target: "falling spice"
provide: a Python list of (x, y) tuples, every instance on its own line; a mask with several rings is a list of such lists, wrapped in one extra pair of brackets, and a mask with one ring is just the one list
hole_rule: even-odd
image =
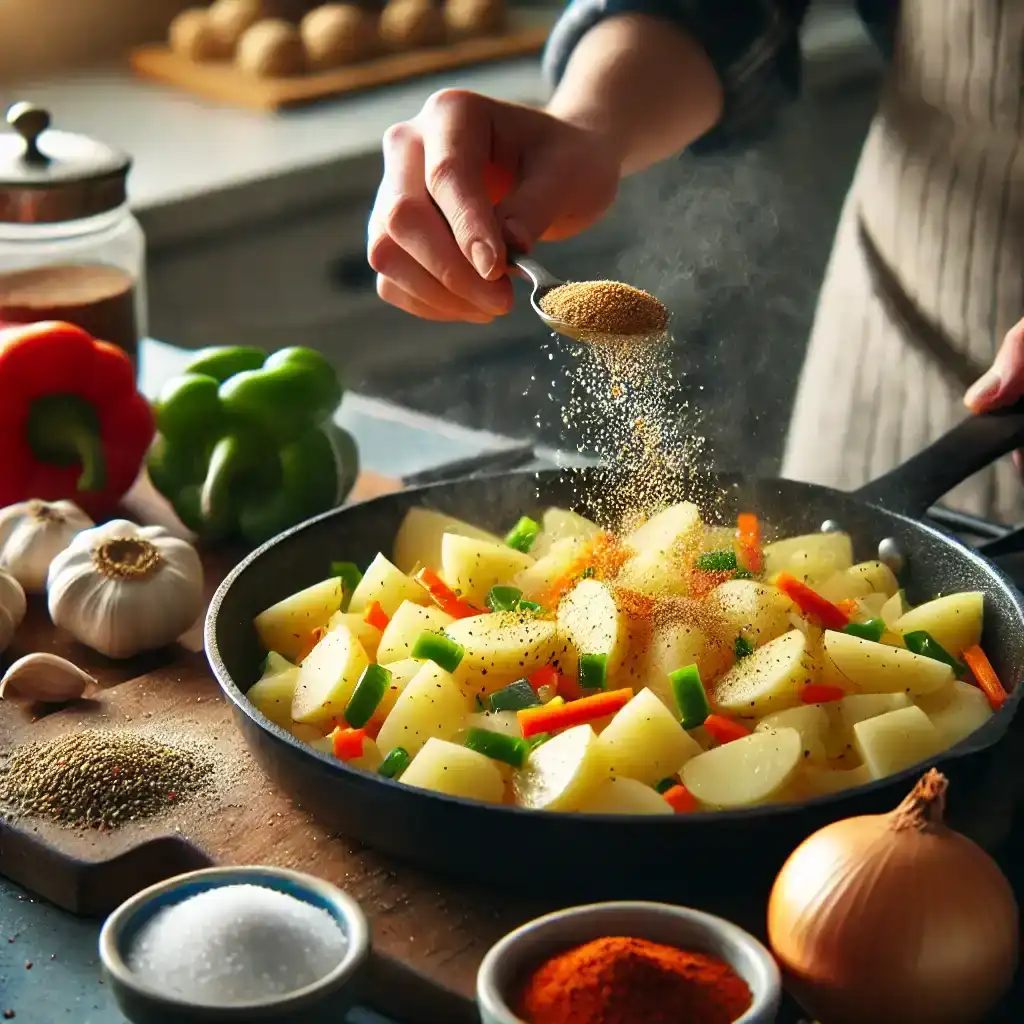
[(619, 336), (652, 335), (665, 330), (668, 323), (668, 310), (658, 299), (643, 290), (615, 281), (568, 282), (547, 292), (540, 301), (541, 309), (555, 320), (562, 322), (587, 335), (610, 335)]
[(84, 827), (111, 828), (154, 815), (203, 789), (209, 783), (214, 764), (197, 749), (169, 745), (149, 737), (125, 732), (86, 730), (65, 735), (51, 741), (34, 743), (12, 750), (0, 765), (0, 805), (14, 814), (46, 817), (65, 824)]
[(749, 987), (728, 964), (718, 958), (636, 938), (607, 936), (562, 953), (540, 965), (529, 977), (523, 989), (517, 1012), (529, 1024), (680, 1024), (732, 1024), (748, 1010), (753, 999)]

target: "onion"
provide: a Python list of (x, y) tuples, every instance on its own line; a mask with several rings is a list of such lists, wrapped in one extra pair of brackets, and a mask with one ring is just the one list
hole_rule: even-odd
[(1010, 986), (1018, 961), (1018, 910), (1010, 885), (993, 860), (973, 841), (945, 826), (943, 819), (947, 779), (932, 768), (899, 807), (889, 814), (855, 817), (830, 824), (807, 839), (787, 860), (773, 886), (768, 907), (768, 935), (774, 952), (804, 1008), (827, 1024), (966, 1024), (980, 1021)]

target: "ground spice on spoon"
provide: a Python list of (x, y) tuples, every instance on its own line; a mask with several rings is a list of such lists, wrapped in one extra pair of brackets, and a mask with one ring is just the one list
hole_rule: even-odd
[(668, 310), (659, 300), (645, 291), (620, 282), (610, 281), (593, 281), (589, 282), (572, 282), (550, 289), (540, 300), (541, 309), (553, 319), (570, 326), (584, 335), (632, 336), (639, 335), (651, 336), (664, 332), (668, 324)]

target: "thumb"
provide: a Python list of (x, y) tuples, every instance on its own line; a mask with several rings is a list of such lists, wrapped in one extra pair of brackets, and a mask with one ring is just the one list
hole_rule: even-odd
[(1001, 344), (991, 368), (969, 388), (964, 397), (964, 404), (975, 413), (981, 413), (1003, 407), (1024, 396), (1024, 319), (1009, 330)]

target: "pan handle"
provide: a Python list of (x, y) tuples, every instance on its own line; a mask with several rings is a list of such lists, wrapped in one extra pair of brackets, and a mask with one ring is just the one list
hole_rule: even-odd
[(931, 506), (954, 487), (1002, 456), (1024, 444), (1024, 398), (1009, 407), (988, 413), (969, 416), (933, 443), (901, 465), (855, 491), (853, 497), (920, 520)]

